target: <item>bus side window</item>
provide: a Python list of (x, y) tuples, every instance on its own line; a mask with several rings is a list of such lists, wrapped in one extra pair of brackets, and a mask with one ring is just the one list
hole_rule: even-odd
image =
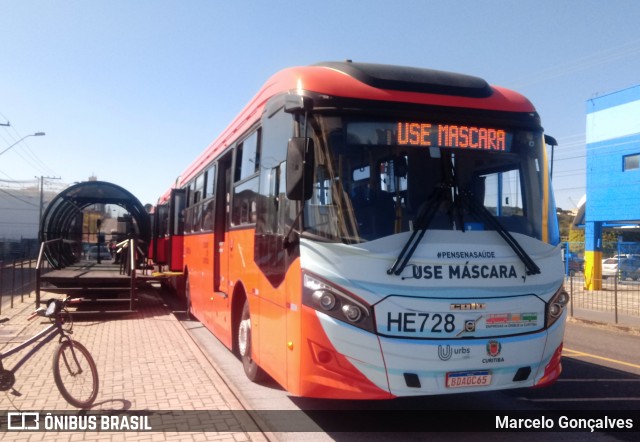
[(192, 204), (196, 204), (202, 200), (203, 199), (204, 185), (205, 181), (205, 177), (204, 173), (201, 173), (196, 179), (193, 187), (194, 191), (193, 199)]
[(208, 169), (206, 173), (206, 179), (205, 200), (203, 204), (203, 212), (202, 231), (213, 231), (215, 224), (214, 222), (215, 218), (215, 181), (216, 177), (215, 170), (215, 164)]
[(238, 146), (236, 152), (236, 166), (234, 180), (236, 182), (244, 179), (258, 172), (260, 159), (260, 139), (261, 131), (259, 129), (253, 133), (240, 144)]
[(236, 148), (236, 158), (234, 178), (235, 182), (233, 192), (232, 214), (231, 219), (232, 225), (240, 225), (255, 224), (257, 219), (257, 197), (259, 190), (259, 176), (257, 173), (259, 170), (259, 153), (260, 137), (261, 131), (257, 130), (246, 139)]

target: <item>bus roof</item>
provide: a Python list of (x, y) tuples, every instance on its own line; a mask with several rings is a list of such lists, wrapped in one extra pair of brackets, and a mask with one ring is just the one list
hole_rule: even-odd
[[(392, 102), (397, 102), (509, 112), (535, 112), (535, 108), (528, 99), (518, 93), (501, 87), (489, 85), (486, 81), (478, 77), (430, 69), (352, 62), (323, 62), (311, 66), (287, 68), (277, 73), (268, 80), (260, 90), (231, 123), (182, 174), (175, 182), (175, 187), (180, 188), (192, 179), (221, 152), (261, 117), (262, 111), (268, 100), (275, 95), (305, 91), (336, 97)], [(170, 189), (158, 200), (161, 204), (167, 201), (170, 194)]]

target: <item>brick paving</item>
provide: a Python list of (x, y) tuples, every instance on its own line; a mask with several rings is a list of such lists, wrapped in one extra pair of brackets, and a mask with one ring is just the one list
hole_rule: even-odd
[[(80, 440), (144, 441), (201, 441), (210, 440), (236, 442), (269, 440), (264, 434), (258, 431), (244, 431), (252, 426), (242, 425), (242, 405), (225, 383), (209, 360), (192, 340), (152, 286), (138, 292), (138, 311), (130, 314), (94, 316), (90, 319), (75, 318), (72, 337), (86, 346), (96, 361), (100, 383), (98, 397), (90, 412), (103, 412), (110, 415), (128, 411), (163, 415), (162, 422), (171, 422), (171, 411), (196, 410), (207, 410), (202, 416), (194, 413), (172, 417), (176, 419), (200, 419), (202, 432), (177, 431), (103, 432), (96, 431), (76, 432), (20, 432), (0, 430), (2, 441), (47, 440), (73, 441)], [(77, 416), (83, 414), (63, 399), (53, 381), (51, 362), (56, 343), (50, 343), (33, 356), (17, 373), (14, 389), (20, 393), (0, 392), (0, 413), (35, 410), (68, 411)], [(49, 323), (41, 317), (28, 322), (27, 317), (34, 309), (34, 302), (27, 302), (12, 309), (3, 309), (3, 317), (10, 317), (9, 321), (0, 325), (0, 350), (4, 350), (34, 335)], [(12, 368), (19, 355), (6, 359), (5, 366)]]

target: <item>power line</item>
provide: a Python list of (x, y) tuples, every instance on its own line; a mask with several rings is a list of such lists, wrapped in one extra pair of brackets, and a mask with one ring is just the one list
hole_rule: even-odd
[(35, 184), (37, 181), (32, 180), (34, 179), (28, 180), (6, 180), (0, 179), (0, 183), (17, 184)]
[(62, 178), (60, 177), (50, 177), (40, 176), (40, 194), (39, 215), (39, 221), (43, 220), (42, 219), (44, 204), (44, 179), (52, 179), (59, 180)]
[[(55, 174), (55, 172), (43, 161), (40, 158), (31, 148), (26, 140), (17, 146), (14, 150), (15, 153), (33, 168), (41, 172)], [(16, 128), (8, 123), (3, 125), (11, 128), (5, 130), (12, 132), (6, 132), (6, 134), (11, 140), (7, 140), (0, 132), (0, 137), (6, 144), (11, 144), (20, 139), (23, 138)], [(6, 120), (8, 119), (0, 112), (0, 116)], [(8, 176), (6, 173), (2, 172), (4, 175)], [(27, 158), (25, 155), (29, 156), (31, 158)]]
[(632, 40), (632, 41), (589, 54), (589, 55), (571, 60), (564, 63), (559, 63), (550, 68), (544, 69), (536, 73), (531, 79), (513, 86), (516, 89), (535, 84), (576, 72), (585, 70), (595, 66), (628, 57), (636, 53), (640, 52), (640, 40)]
[(26, 200), (19, 197), (3, 189), (0, 189), (0, 192), (5, 194), (11, 197), (24, 203), (32, 206), (37, 208), (39, 207), (38, 205)]
[(10, 176), (4, 172), (0, 170), (0, 173), (4, 174), (3, 175), (11, 180), (13, 180), (13, 177)]

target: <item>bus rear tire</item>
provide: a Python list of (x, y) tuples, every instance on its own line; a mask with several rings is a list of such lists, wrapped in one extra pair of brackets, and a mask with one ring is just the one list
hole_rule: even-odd
[(248, 300), (245, 300), (240, 320), (238, 326), (237, 336), (238, 342), (238, 348), (244, 371), (248, 379), (254, 382), (258, 382), (266, 378), (265, 373), (252, 358), (252, 348), (251, 319)]
[(185, 288), (184, 292), (185, 294), (185, 301), (186, 319), (189, 320), (193, 320), (196, 318), (195, 317), (192, 312), (192, 308), (191, 293), (189, 279), (188, 275), (186, 275)]

